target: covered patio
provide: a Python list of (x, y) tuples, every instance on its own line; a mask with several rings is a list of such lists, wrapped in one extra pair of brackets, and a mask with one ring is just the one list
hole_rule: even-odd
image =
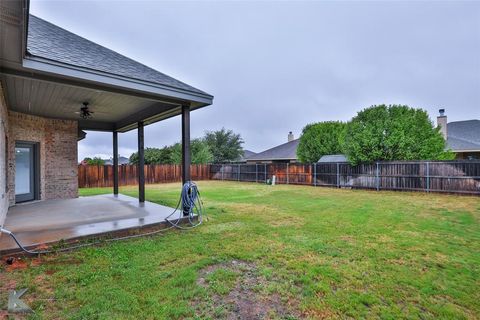
[[(1, 2), (11, 16), (8, 21), (0, 19), (0, 26), (9, 40), (9, 46), (0, 46), (0, 105), (8, 115), (2, 120), (5, 136), (0, 136), (8, 147), (0, 149), (0, 158), (7, 160), (0, 179), (6, 190), (1, 199), (0, 226), (14, 233), (24, 245), (29, 246), (113, 232), (165, 223), (165, 219), (174, 209), (145, 201), (144, 126), (175, 116), (181, 116), (181, 127), (178, 132), (182, 143), (182, 182), (190, 181), (190, 111), (212, 104), (213, 96), (48, 22), (29, 14), (28, 1)], [(83, 139), (89, 130), (112, 133), (112, 148), (101, 152), (113, 154), (114, 182), (111, 195), (78, 198), (77, 141)], [(118, 134), (136, 129), (138, 140), (138, 199), (119, 194)], [(6, 235), (0, 235), (0, 251), (14, 248), (14, 244)], [(156, 137), (160, 144), (163, 137)]]
[[(18, 240), (25, 246), (29, 248), (34, 248), (41, 245), (50, 245), (62, 240), (73, 242), (93, 237), (105, 236), (127, 231), (131, 232), (147, 228), (160, 228), (170, 226), (165, 220), (170, 214), (174, 213), (170, 219), (174, 220), (181, 217), (181, 213), (172, 208), (146, 201), (141, 203), (135, 198), (120, 194), (116, 195), (109, 194), (71, 199), (48, 200), (31, 203), (20, 204), (11, 208), (7, 217), (4, 227), (15, 234)], [(18, 251), (18, 247), (11, 237), (1, 237), (0, 242), (0, 253), (5, 253)]]

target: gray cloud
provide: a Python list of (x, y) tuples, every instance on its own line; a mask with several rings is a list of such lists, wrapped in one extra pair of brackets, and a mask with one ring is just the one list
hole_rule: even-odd
[[(192, 137), (201, 136), (205, 130), (214, 130), (224, 126), (242, 134), (246, 148), (258, 151), (286, 141), (287, 131), (293, 131), (298, 136), (307, 123), (325, 120), (348, 120), (362, 108), (381, 103), (399, 103), (426, 109), (434, 119), (439, 107), (446, 108), (450, 120), (480, 118), (480, 2), (212, 2), (71, 1), (67, 2), (31, 1), (32, 13), (85, 37), (215, 95), (214, 105), (192, 113)], [(175, 118), (146, 127), (146, 145), (159, 147), (180, 140), (180, 119)], [(111, 134), (90, 132), (85, 140), (79, 144), (80, 157), (97, 154), (111, 154)], [(127, 155), (136, 148), (135, 132), (120, 135), (121, 153)]]

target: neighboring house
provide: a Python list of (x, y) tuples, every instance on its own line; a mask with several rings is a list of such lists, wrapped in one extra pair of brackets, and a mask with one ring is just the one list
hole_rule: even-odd
[(247, 150), (245, 149), (242, 156), (241, 157), (237, 162), (243, 163), (247, 162), (247, 158), (251, 157), (257, 154), (258, 153), (252, 152), (254, 151)]
[[(49, 199), (74, 198), (78, 196), (77, 140), (84, 137), (83, 129), (111, 132), (113, 137), (112, 154), (118, 154), (118, 134), (137, 128), (139, 149), (143, 151), (144, 125), (182, 114), (182, 129), (183, 157), (182, 176), (184, 180), (189, 180), (190, 111), (210, 105), (213, 100), (213, 96), (39, 18), (29, 14), (29, 1), (0, 1), (0, 227), (4, 222), (8, 208), (20, 202)], [(139, 201), (144, 203), (144, 181), (139, 174)], [(114, 189), (114, 194), (118, 194), (118, 173), (114, 173)]]
[(288, 142), (275, 147), (271, 148), (247, 158), (246, 161), (248, 163), (294, 163), (298, 161), (296, 152), (299, 144), (299, 139), (294, 139), (292, 132), (289, 132), (288, 137)]
[(325, 155), (320, 158), (318, 162), (319, 163), (329, 163), (344, 162), (348, 162), (348, 160), (346, 156), (342, 154), (337, 154), (335, 155)]
[(473, 120), (457, 121), (448, 123), (447, 120), (444, 109), (439, 109), (440, 114), (437, 118), (437, 124), (440, 128), (443, 135), (447, 143), (447, 147), (456, 153), (456, 159), (480, 159), (480, 120)]
[[(124, 156), (119, 156), (118, 159), (118, 164), (121, 165), (125, 165), (129, 164), (129, 158), (123, 157)], [(104, 162), (105, 165), (113, 165), (113, 158), (109, 158), (111, 159), (105, 159)]]

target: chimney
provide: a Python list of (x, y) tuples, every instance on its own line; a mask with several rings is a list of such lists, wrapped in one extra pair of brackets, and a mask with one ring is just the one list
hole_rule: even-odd
[(290, 142), (294, 140), (294, 136), (291, 130), (288, 135), (288, 142)]
[(445, 140), (446, 140), (448, 135), (447, 128), (447, 117), (445, 114), (445, 109), (439, 109), (439, 115), (437, 118), (437, 126), (440, 127), (440, 131), (442, 134)]

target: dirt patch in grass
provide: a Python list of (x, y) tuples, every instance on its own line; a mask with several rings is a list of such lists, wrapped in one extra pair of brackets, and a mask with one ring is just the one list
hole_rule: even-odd
[(208, 299), (203, 301), (199, 299), (193, 302), (195, 308), (198, 316), (219, 319), (300, 319), (300, 313), (296, 310), (296, 303), (286, 297), (282, 297), (279, 293), (268, 289), (274, 280), (272, 279), (268, 280), (260, 274), (255, 264), (250, 262), (235, 260), (232, 261), (208, 266), (201, 270), (197, 280), (197, 284), (206, 290)]
[(6, 277), (6, 276), (2, 271), (0, 268), (0, 291), (2, 292), (6, 292), (10, 290), (14, 290), (16, 287), (17, 282)]

